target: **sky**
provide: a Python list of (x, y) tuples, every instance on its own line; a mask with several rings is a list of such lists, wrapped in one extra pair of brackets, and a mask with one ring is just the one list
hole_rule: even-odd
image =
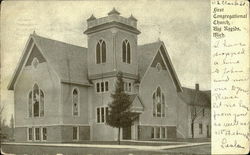
[(200, 83), (200, 90), (209, 90), (211, 73), (210, 68), (210, 2), (201, 0), (192, 0), (192, 2), (183, 0), (152, 0), (122, 1), (107, 1), (17, 1), (2, 2), (1, 9), (1, 105), (4, 106), (4, 116), (8, 123), (14, 110), (13, 92), (7, 90), (7, 86), (17, 65), (29, 36), (34, 30), (38, 35), (80, 46), (87, 47), (87, 36), (82, 33), (86, 28), (86, 19), (93, 14), (97, 18), (104, 17), (114, 7), (120, 12), (122, 17), (129, 17), (131, 14), (138, 19), (137, 25), (141, 33), (138, 37), (138, 44), (145, 44), (159, 40), (163, 41), (171, 58), (174, 67), (176, 71), (181, 84), (184, 87), (194, 88), (195, 83)]

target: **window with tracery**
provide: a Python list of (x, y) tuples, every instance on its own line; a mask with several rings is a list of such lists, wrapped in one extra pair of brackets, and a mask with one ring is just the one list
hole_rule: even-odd
[(96, 46), (96, 63), (98, 64), (105, 63), (106, 61), (106, 44), (104, 40), (99, 40)]
[(73, 97), (72, 101), (73, 103), (72, 102), (73, 106), (73, 116), (78, 116), (79, 112), (79, 94), (77, 89), (74, 89), (72, 95), (72, 99)]
[(131, 53), (130, 42), (129, 44), (128, 40), (124, 40), (126, 41), (123, 41), (122, 46), (122, 61), (129, 64), (131, 63)]
[(33, 87), (33, 89), (29, 92), (28, 97), (29, 97), (28, 100), (28, 116), (31, 117), (43, 117), (44, 115), (44, 94), (42, 90), (41, 90), (37, 84), (36, 83)]
[(163, 93), (162, 92), (160, 87), (159, 86), (153, 94), (153, 116), (156, 117), (165, 117), (165, 98)]

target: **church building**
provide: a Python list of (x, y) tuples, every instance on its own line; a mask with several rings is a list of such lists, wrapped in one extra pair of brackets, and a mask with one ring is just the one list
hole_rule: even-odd
[(139, 115), (132, 126), (121, 130), (121, 139), (126, 140), (164, 140), (180, 138), (201, 138), (210, 137), (211, 133), (210, 106), (211, 99), (210, 91), (201, 91), (198, 84), (194, 84), (195, 89), (186, 88), (182, 87), (168, 53), (167, 48), (162, 41), (154, 42), (142, 45), (137, 44), (138, 36), (140, 32), (137, 28), (137, 19), (131, 15), (127, 18), (121, 16), (117, 10), (113, 9), (106, 17), (97, 18), (92, 15), (87, 21), (87, 28), (83, 33), (88, 36), (87, 47), (81, 47), (43, 37), (35, 33), (30, 35), (16, 69), (9, 84), (8, 89), (14, 92), (15, 142), (73, 142), (90, 140), (93, 141), (112, 141), (117, 139), (117, 134), (118, 130), (106, 124), (106, 118), (108, 110), (108, 106), (112, 101), (111, 95), (115, 90), (116, 78), (118, 72), (122, 72), (124, 83), (124, 90), (130, 97), (132, 103), (131, 110)]

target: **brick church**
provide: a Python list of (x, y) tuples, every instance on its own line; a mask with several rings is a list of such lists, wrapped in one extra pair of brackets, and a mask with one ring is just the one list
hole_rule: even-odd
[[(196, 89), (186, 88), (182, 87), (168, 53), (167, 48), (162, 41), (154, 42), (142, 45), (137, 44), (138, 35), (141, 33), (137, 28), (137, 19), (131, 15), (127, 18), (121, 16), (117, 10), (113, 9), (106, 17), (98, 18), (92, 15), (87, 21), (87, 28), (83, 33), (88, 36), (87, 47), (82, 47), (46, 38), (34, 33), (29, 36), (22, 55), (15, 71), (9, 84), (8, 89), (14, 91), (15, 133), (15, 141), (20, 142), (68, 142), (89, 140), (98, 141), (109, 141), (116, 140), (118, 130), (107, 125), (106, 122), (106, 117), (108, 109), (108, 104), (112, 102), (111, 93), (115, 91), (116, 76), (119, 71), (123, 73), (124, 86), (124, 90), (130, 97), (132, 103), (131, 110), (139, 115), (131, 127), (122, 128), (121, 139), (144, 140), (165, 140), (179, 138), (199, 138), (210, 137), (211, 133), (210, 107), (211, 99), (210, 91), (201, 91), (198, 84), (194, 85)], [(194, 115), (196, 119), (192, 120)]]

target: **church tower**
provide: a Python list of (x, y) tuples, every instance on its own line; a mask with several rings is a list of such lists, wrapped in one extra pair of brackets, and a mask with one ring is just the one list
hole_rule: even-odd
[(87, 19), (87, 29), (84, 34), (88, 35), (88, 75), (90, 80), (98, 79), (108, 77), (112, 77), (116, 75), (118, 71), (122, 71), (125, 78), (136, 79), (138, 74), (137, 49), (137, 35), (141, 33), (137, 28), (137, 20), (132, 15), (127, 18), (120, 16), (120, 14), (115, 8), (107, 14), (109, 15), (98, 19), (93, 15)]

